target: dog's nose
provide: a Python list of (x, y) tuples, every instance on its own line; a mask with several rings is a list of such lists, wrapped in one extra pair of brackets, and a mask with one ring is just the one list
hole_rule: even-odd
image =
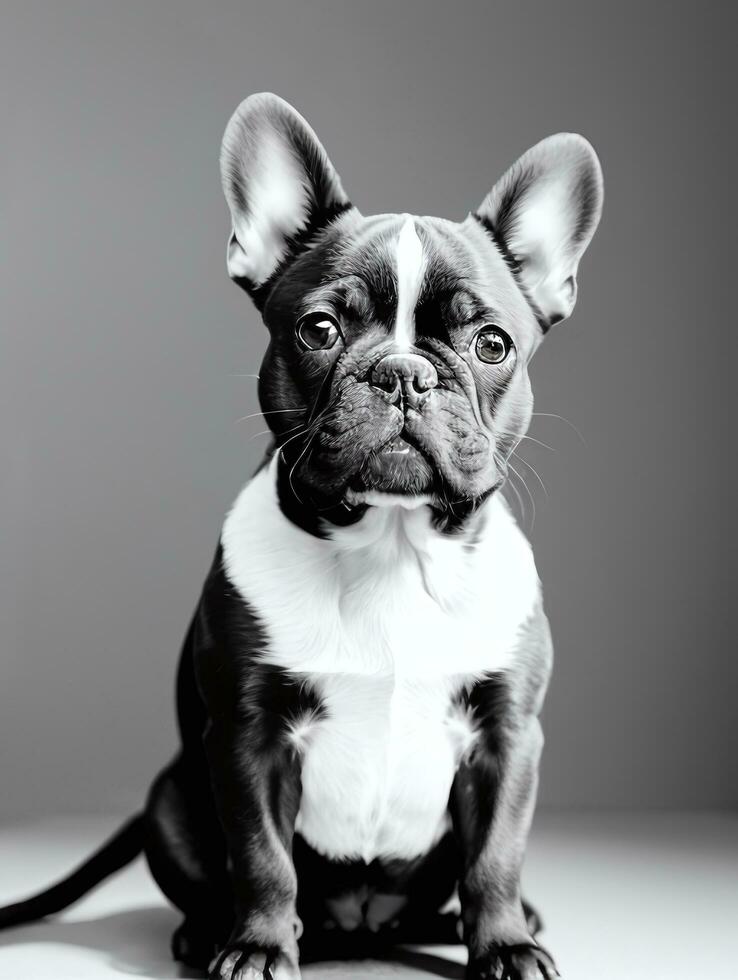
[(434, 365), (422, 355), (407, 353), (390, 353), (381, 358), (373, 368), (370, 380), (372, 385), (388, 393), (390, 402), (394, 404), (404, 400), (409, 407), (417, 407), (427, 396), (429, 391), (437, 385), (438, 377)]

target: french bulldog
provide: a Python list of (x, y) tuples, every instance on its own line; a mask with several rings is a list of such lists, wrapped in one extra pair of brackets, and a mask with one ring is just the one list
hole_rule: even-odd
[(257, 382), (261, 406), (274, 439), (266, 458), (226, 516), (213, 563), (185, 639), (176, 687), (181, 750), (153, 783), (145, 809), (76, 872), (50, 890), (0, 912), (0, 925), (11, 925), (56, 912), (143, 850), (155, 880), (184, 917), (172, 940), (176, 959), (209, 969), (211, 980), (298, 980), (300, 959), (372, 955), (402, 943), (463, 941), (468, 949), (467, 978), (549, 979), (557, 975), (553, 959), (536, 941), (537, 916), (521, 897), (520, 873), (534, 806), (542, 738), (539, 716), (552, 664), (552, 646), (531, 548), (501, 495), (511, 454), (529, 427), (533, 402), (527, 366), (549, 328), (575, 308), (578, 264), (598, 225), (603, 199), (601, 167), (591, 145), (578, 134), (556, 134), (528, 149), (462, 223), (398, 213), (365, 217), (353, 206), (315, 133), (293, 107), (270, 93), (246, 98), (227, 124), (221, 154), (222, 181), (233, 227), (226, 252), (229, 276), (253, 299), (270, 337)]

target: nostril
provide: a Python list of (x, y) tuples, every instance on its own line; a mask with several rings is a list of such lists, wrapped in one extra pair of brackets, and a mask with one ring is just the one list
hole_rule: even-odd
[(413, 353), (392, 353), (384, 356), (375, 366), (371, 374), (371, 384), (385, 391), (398, 395), (401, 387), (407, 396), (422, 395), (437, 385), (438, 381), (436, 369), (433, 364), (424, 357)]
[(383, 370), (379, 370), (375, 369), (371, 376), (370, 381), (371, 385), (386, 392), (391, 393), (399, 391), (400, 385), (400, 379), (396, 374), (387, 372)]

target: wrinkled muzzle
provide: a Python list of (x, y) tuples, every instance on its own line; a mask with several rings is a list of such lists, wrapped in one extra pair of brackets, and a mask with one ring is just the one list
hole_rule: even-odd
[(347, 356), (338, 363), (320, 425), (316, 428), (311, 446), (295, 466), (296, 478), (327, 496), (374, 491), (404, 495), (436, 494), (447, 500), (471, 499), (487, 492), (498, 481), (493, 442), (482, 421), (473, 380), (464, 361), (446, 346), (436, 341), (423, 349), (367, 351)]

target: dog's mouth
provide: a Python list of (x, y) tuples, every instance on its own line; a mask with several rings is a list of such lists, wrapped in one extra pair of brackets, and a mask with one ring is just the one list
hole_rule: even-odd
[(412, 452), (417, 452), (409, 442), (401, 436), (398, 436), (389, 441), (380, 451), (379, 458), (390, 455), (407, 455)]
[(392, 494), (413, 495), (428, 493), (434, 485), (436, 477), (433, 465), (420, 449), (403, 432), (369, 454), (351, 484), (351, 489), (356, 492), (375, 491)]

